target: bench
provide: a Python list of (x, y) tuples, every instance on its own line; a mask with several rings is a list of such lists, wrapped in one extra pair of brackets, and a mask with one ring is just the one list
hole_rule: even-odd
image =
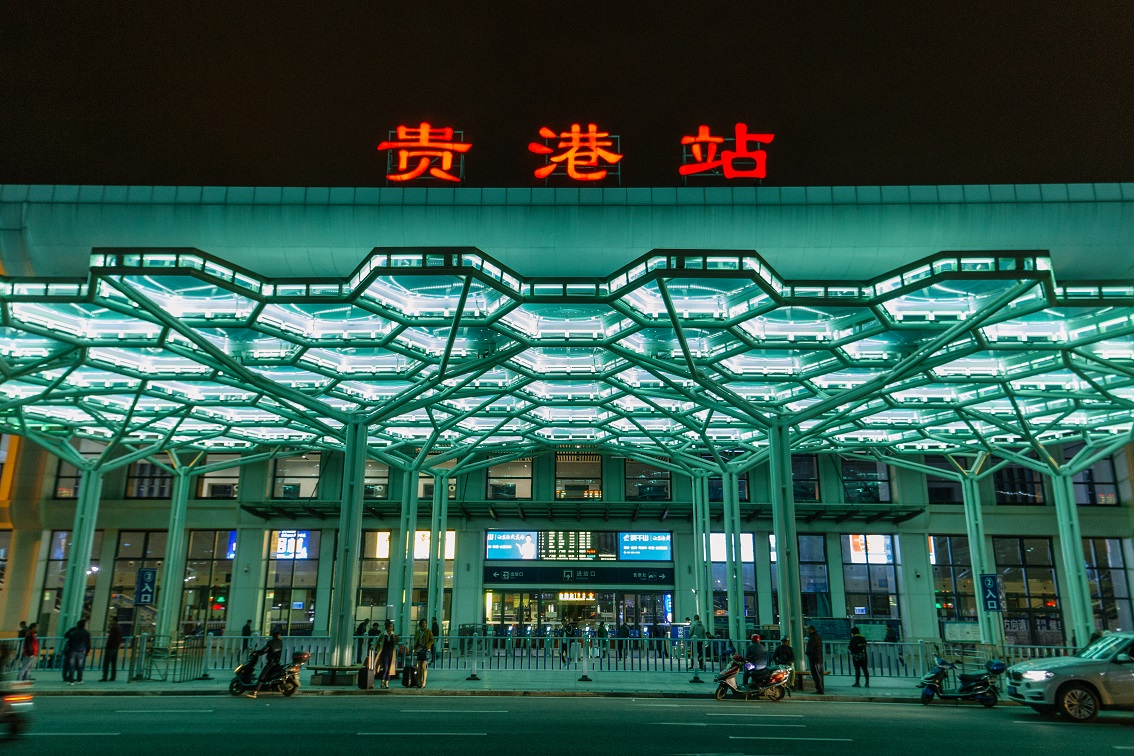
[(364, 667), (360, 665), (342, 666), (308, 666), (312, 674), (311, 685), (338, 686), (348, 686), (357, 684), (358, 671)]

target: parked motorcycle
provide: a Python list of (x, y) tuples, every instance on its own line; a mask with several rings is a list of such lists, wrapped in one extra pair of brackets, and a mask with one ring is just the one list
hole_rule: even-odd
[(758, 673), (756, 678), (750, 685), (746, 686), (739, 682), (739, 673), (749, 665), (742, 655), (733, 655), (731, 665), (713, 678), (718, 685), (715, 696), (718, 701), (723, 700), (730, 691), (737, 696), (743, 696), (747, 701), (752, 698), (779, 701), (790, 694), (789, 684), (792, 670), (791, 666), (770, 666)]
[(13, 739), (19, 737), (26, 729), (30, 722), (33, 705), (33, 696), (30, 689), (30, 684), (16, 683), (4, 688), (0, 698), (0, 727), (6, 730), (9, 738)]
[(956, 669), (956, 665), (934, 655), (935, 668), (924, 676), (916, 686), (922, 689), (921, 698), (922, 704), (927, 705), (932, 702), (935, 696), (943, 700), (963, 700), (976, 701), (988, 708), (995, 706), (999, 697), (999, 689), (997, 677), (1006, 670), (1006, 664), (998, 660), (991, 660), (985, 664), (985, 672), (957, 674), (957, 678), (960, 685), (956, 690), (946, 690), (945, 685), (949, 672)]
[[(286, 666), (281, 664), (271, 676), (260, 688), (261, 692), (280, 692), (289, 698), (300, 688), (299, 673), (301, 666), (309, 661), (311, 655), (306, 652), (293, 652), (292, 663)], [(234, 676), (229, 686), (230, 695), (237, 696), (256, 689), (259, 680), (255, 670), (261, 652), (251, 651), (248, 660), (234, 670)]]

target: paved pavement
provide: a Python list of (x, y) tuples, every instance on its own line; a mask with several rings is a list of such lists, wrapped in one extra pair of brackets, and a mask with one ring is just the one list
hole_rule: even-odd
[[(535, 696), (548, 695), (661, 697), (678, 698), (710, 698), (715, 692), (712, 671), (699, 672), (702, 683), (692, 683), (692, 672), (589, 672), (590, 681), (579, 681), (579, 672), (567, 670), (487, 670), (478, 673), (479, 680), (468, 680), (468, 671), (430, 670), (426, 689), (406, 689), (393, 680), (389, 690), (360, 691), (355, 686), (337, 687), (310, 685), (310, 672), (303, 670), (301, 695), (414, 695), (520, 695)], [(173, 683), (157, 681), (126, 682), (122, 676), (115, 682), (99, 682), (97, 675), (90, 676), (80, 685), (66, 685), (56, 672), (39, 672), (33, 685), (34, 693), (41, 696), (162, 695), (226, 695), (230, 677), (216, 673), (212, 679)], [(792, 700), (917, 702), (916, 678), (872, 678), (870, 687), (852, 688), (853, 677), (827, 675), (826, 696), (815, 696), (809, 681), (806, 691), (793, 691)], [(1002, 698), (1001, 705), (1013, 705)]]

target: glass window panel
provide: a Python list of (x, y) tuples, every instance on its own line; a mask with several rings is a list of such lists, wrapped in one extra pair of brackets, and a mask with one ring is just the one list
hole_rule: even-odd
[(872, 592), (895, 592), (897, 587), (895, 579), (894, 568), (889, 566), (877, 565), (869, 565), (870, 581), (870, 588)]
[(1024, 539), (1022, 542), (1026, 565), (1053, 565), (1052, 553), (1050, 540), (1044, 539)]
[(146, 532), (123, 531), (119, 535), (119, 542), (117, 558), (122, 559), (130, 558), (135, 559), (141, 559), (144, 554)]
[(826, 564), (813, 564), (801, 563), (800, 568), (801, 590), (805, 593), (825, 593), (829, 591), (828, 573)]
[(845, 590), (849, 592), (864, 592), (868, 591), (870, 586), (868, 570), (866, 565), (860, 565), (850, 564), (844, 566), (844, 580)]
[(826, 563), (825, 542), (825, 536), (821, 535), (799, 535), (799, 553), (801, 562), (813, 562)]
[(1012, 538), (993, 538), (995, 560), (996, 564), (1005, 566), (1010, 565), (1022, 565), (1022, 560), (1020, 550), (1020, 543), (1018, 539)]

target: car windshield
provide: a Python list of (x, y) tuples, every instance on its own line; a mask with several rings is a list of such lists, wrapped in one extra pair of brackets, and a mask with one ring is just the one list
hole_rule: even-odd
[(1106, 636), (1096, 641), (1078, 653), (1077, 656), (1087, 659), (1093, 659), (1097, 660), (1111, 657), (1130, 642), (1129, 638), (1121, 636)]

